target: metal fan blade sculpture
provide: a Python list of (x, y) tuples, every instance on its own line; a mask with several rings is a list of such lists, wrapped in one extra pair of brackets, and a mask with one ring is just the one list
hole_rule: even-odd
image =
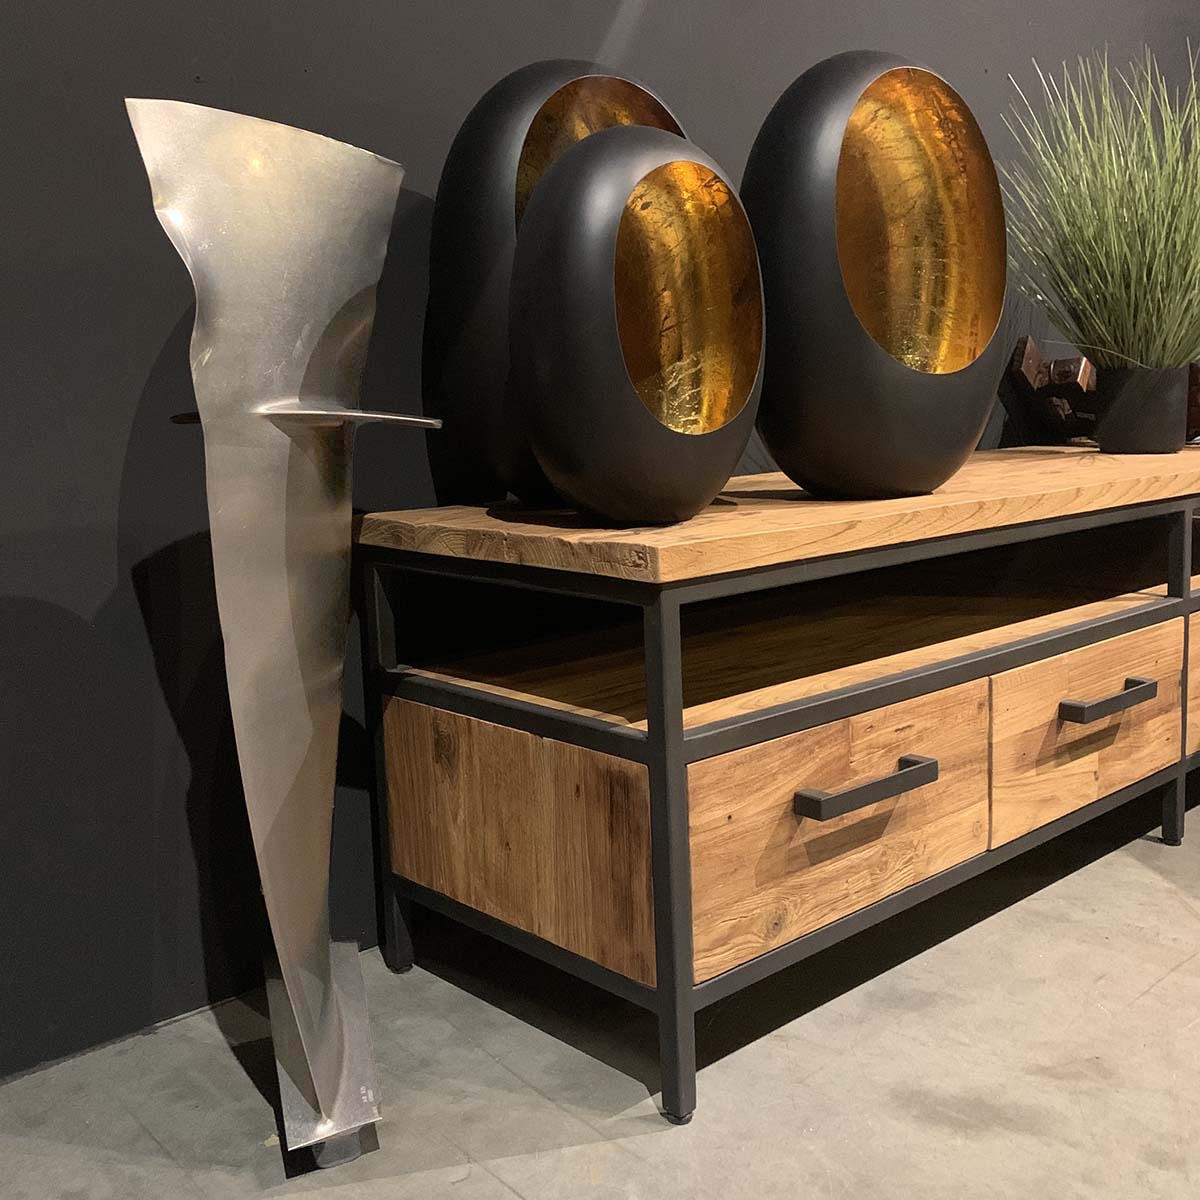
[(288, 1149), (325, 1141), (377, 1121), (379, 1097), (369, 1043), (364, 990), (354, 943), (331, 944), (328, 906), (331, 830), (349, 595), (351, 536), (350, 464), (355, 423), (371, 420), (437, 428), (437, 420), (357, 410), (361, 373), (375, 312), (375, 295), (403, 173), (399, 164), (320, 135), (247, 116), (169, 100), (129, 99), (128, 112), (152, 187), (155, 212), (195, 283), (196, 311), (190, 358), (204, 441), (215, 580), (235, 734), (246, 802), (281, 979), (267, 984)]

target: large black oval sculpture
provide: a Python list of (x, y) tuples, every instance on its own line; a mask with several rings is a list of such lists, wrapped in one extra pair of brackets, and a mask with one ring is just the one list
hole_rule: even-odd
[(1006, 250), (1003, 208), (996, 173), (981, 131), (963, 100), (934, 73), (889, 53), (849, 52), (825, 60), (804, 73), (783, 95), (765, 120), (749, 157), (741, 193), (762, 255), (768, 334), (759, 426), (771, 454), (792, 479), (817, 496), (872, 498), (931, 492), (958, 470), (976, 446), (994, 399), (1005, 351), (995, 336), (1005, 297)]
[(620, 523), (656, 524), (684, 520), (706, 506), (729, 479), (752, 431), (760, 384), (763, 343), (763, 298), (753, 232), (734, 190), (716, 164), (695, 146), (663, 131), (647, 128), (616, 128), (598, 132), (565, 153), (541, 180), (525, 211), (513, 267), (511, 313), (513, 369), (536, 458), (558, 492), (581, 507)]
[(592, 63), (573, 59), (533, 63), (507, 76), (488, 91), (467, 116), (452, 145), (439, 183), (431, 234), (430, 293), (426, 317), (422, 375), (426, 411), (444, 418), (445, 432), (431, 442), (435, 486), (441, 502), (474, 501), (503, 497), (507, 489), (531, 504), (552, 501), (555, 497), (529, 448), (509, 378), (508, 311), (512, 263), (519, 223), (539, 178), (564, 151), (596, 131), (613, 126), (652, 125), (681, 136), (680, 127), (662, 101), (637, 82)]

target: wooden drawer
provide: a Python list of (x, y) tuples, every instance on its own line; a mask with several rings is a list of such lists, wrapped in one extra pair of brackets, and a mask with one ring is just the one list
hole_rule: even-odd
[(647, 770), (643, 765), (394, 697), (385, 703), (384, 728), (392, 867), (404, 877), (650, 986), (655, 977)]
[[(1182, 620), (1173, 620), (991, 677), (992, 736), (992, 813), (990, 846), (998, 846), (1174, 763), (1179, 758), (1181, 731), (1180, 699), (1183, 640)], [(1060, 720), (1059, 705), (1062, 700), (1095, 701), (1121, 692), (1128, 678), (1153, 679), (1157, 685), (1157, 696), (1125, 710), (1086, 724)]]
[[(695, 980), (701, 982), (986, 850), (988, 805), (988, 683), (977, 681), (692, 764), (688, 770), (692, 877)], [(793, 815), (793, 797), (801, 788), (834, 792), (894, 773), (901, 755), (937, 757), (940, 771), (937, 781), (826, 822)]]

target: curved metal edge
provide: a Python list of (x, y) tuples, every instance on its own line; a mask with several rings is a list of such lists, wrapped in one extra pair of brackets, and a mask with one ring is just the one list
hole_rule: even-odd
[(417, 428), (442, 429), (441, 419), (413, 415), (371, 410), (363, 410), (335, 405), (320, 406), (288, 401), (276, 401), (257, 406), (250, 411), (275, 420), (294, 421), (317, 426), (353, 423), (358, 424), (380, 422)]

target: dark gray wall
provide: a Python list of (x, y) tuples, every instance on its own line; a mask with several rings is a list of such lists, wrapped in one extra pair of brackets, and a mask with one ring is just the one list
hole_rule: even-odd
[[(645, 78), (667, 98), (693, 138), (738, 178), (758, 124), (780, 91), (806, 66), (839, 49), (870, 46), (912, 54), (946, 75), (973, 106), (999, 155), (1008, 70), (1027, 75), (1032, 53), (1049, 63), (1106, 40), (1122, 56), (1147, 39), (1180, 63), (1189, 0), (1047, 0), (986, 4), (947, 0), (719, 3), (406, 0), (402, 1), (130, 0), (101, 5), (48, 1), (2, 6), (2, 206), (4, 393), (0, 400), (0, 903), (0, 1075), (240, 991), (257, 979), (261, 912), (231, 738), (209, 560), (199, 427), (171, 419), (193, 408), (186, 354), (191, 319), (189, 279), (152, 216), (148, 188), (121, 105), (123, 95), (169, 96), (233, 109), (320, 131), (396, 158), (409, 168), (368, 379), (372, 405), (418, 409), (418, 354), (431, 197), (455, 128), (483, 89), (532, 59), (564, 55), (600, 59)], [(374, 939), (362, 738), (352, 671), (335, 851), (335, 917), (343, 935)], [(422, 450), (414, 436), (373, 428), (361, 434), (357, 500), (362, 506), (415, 506), (432, 498)]]

